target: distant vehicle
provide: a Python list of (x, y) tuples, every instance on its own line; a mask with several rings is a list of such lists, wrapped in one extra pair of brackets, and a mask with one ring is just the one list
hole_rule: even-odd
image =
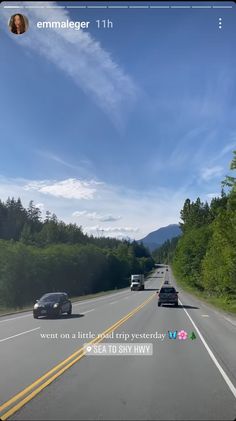
[(160, 291), (158, 294), (158, 306), (160, 306), (163, 304), (174, 304), (177, 308), (178, 304), (178, 293), (174, 287), (170, 286), (164, 286), (162, 287), (161, 287)]
[(131, 286), (130, 284), (131, 291), (138, 290), (144, 290), (144, 275), (142, 274), (134, 274), (132, 275), (131, 276)]
[(37, 319), (40, 316), (55, 316), (59, 317), (64, 313), (68, 313), (66, 314), (71, 315), (72, 311), (72, 304), (70, 300), (69, 299), (67, 294), (63, 292), (56, 292), (54, 293), (48, 293), (44, 295), (38, 300), (36, 302), (33, 309), (33, 317)]
[(165, 279), (164, 284), (168, 284), (167, 285), (170, 283), (168, 282), (170, 281), (166, 280)]

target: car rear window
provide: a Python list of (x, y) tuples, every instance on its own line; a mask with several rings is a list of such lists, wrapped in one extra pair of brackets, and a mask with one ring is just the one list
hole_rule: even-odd
[(161, 288), (160, 293), (175, 293), (176, 292), (175, 288), (171, 288), (167, 287), (169, 288)]

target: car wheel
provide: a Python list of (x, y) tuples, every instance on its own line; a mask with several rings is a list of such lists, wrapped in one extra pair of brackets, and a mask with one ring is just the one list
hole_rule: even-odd
[(62, 315), (62, 309), (60, 308), (58, 312), (58, 317), (61, 317)]
[(71, 305), (69, 310), (67, 314), (70, 315), (72, 314), (72, 305)]
[(175, 303), (175, 307), (178, 307), (178, 303), (179, 302)]
[(33, 318), (36, 319), (38, 319), (38, 316), (34, 314), (33, 313)]
[(162, 306), (160, 305), (162, 304), (158, 302), (158, 307)]

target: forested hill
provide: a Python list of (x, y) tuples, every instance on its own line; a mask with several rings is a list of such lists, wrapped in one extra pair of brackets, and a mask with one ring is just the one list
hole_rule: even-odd
[[(181, 224), (182, 236), (178, 239), (166, 243), (160, 248), (156, 250), (153, 254), (156, 259), (161, 259), (172, 264), (176, 277), (187, 285), (207, 293), (210, 296), (223, 297), (227, 300), (236, 302), (236, 177), (228, 175), (222, 184), (227, 193), (222, 190), (221, 197), (215, 198), (211, 201), (210, 205), (202, 202), (199, 198), (195, 201), (186, 200), (181, 211)], [(230, 168), (233, 173), (236, 169), (236, 150)]]
[(172, 224), (158, 229), (157, 230), (150, 233), (140, 241), (152, 251), (159, 247), (165, 242), (172, 239), (173, 238), (178, 236), (181, 234), (181, 230), (177, 224)]
[(97, 238), (84, 234), (81, 228), (75, 224), (67, 224), (58, 220), (55, 214), (46, 213), (46, 218), (42, 219), (41, 212), (31, 201), (27, 209), (23, 207), (20, 199), (9, 198), (5, 203), (0, 201), (0, 307), (19, 307), (32, 302), (46, 292), (64, 290), (72, 296), (77, 296), (127, 286), (130, 274), (136, 272), (147, 273), (153, 266), (153, 260), (148, 251), (143, 245), (136, 242), (121, 241), (113, 238)]

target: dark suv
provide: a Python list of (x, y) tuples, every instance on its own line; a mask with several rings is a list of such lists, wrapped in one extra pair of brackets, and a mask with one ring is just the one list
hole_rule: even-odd
[(72, 311), (72, 304), (70, 300), (69, 299), (67, 294), (63, 292), (57, 292), (55, 293), (49, 293), (44, 295), (38, 300), (36, 302), (33, 309), (33, 316), (34, 318), (38, 318), (40, 316), (55, 316), (59, 317), (60, 316), (64, 313), (71, 315)]
[(163, 304), (174, 304), (177, 308), (178, 304), (178, 293), (174, 287), (172, 286), (164, 286), (162, 287), (161, 287), (160, 291), (158, 294), (158, 306), (160, 306)]

